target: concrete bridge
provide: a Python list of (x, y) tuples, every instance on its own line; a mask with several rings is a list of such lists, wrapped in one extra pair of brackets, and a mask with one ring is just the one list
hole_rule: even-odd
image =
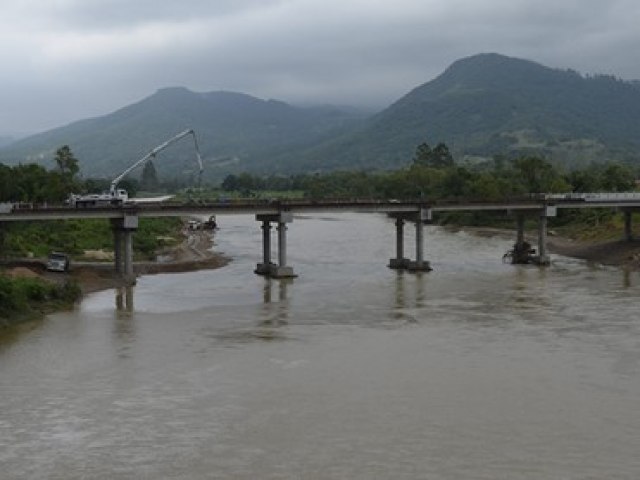
[[(389, 261), (390, 268), (414, 271), (431, 271), (431, 266), (424, 256), (424, 239), (423, 226), (431, 222), (436, 214), (444, 212), (469, 212), (480, 211), (509, 213), (516, 221), (516, 240), (514, 246), (514, 263), (520, 263), (525, 257), (519, 257), (518, 253), (527, 253), (526, 260), (541, 265), (549, 265), (546, 242), (548, 218), (556, 216), (558, 209), (611, 208), (623, 212), (625, 219), (624, 235), (627, 240), (632, 240), (632, 211), (640, 209), (640, 194), (626, 194), (543, 194), (499, 202), (440, 202), (384, 200), (298, 200), (268, 201), (238, 200), (210, 203), (159, 203), (79, 208), (55, 206), (17, 205), (9, 211), (0, 213), (0, 222), (23, 221), (41, 221), (80, 218), (101, 218), (110, 220), (114, 238), (114, 268), (127, 282), (134, 282), (133, 259), (133, 233), (137, 230), (139, 217), (177, 217), (209, 215), (242, 214), (254, 215), (257, 221), (261, 222), (263, 254), (262, 262), (256, 266), (255, 273), (276, 278), (296, 277), (292, 267), (287, 264), (287, 244), (286, 240), (287, 224), (292, 224), (295, 214), (348, 211), (353, 212), (379, 212), (387, 214), (395, 219), (396, 235), (396, 256)], [(538, 231), (537, 255), (528, 255), (531, 250), (524, 238), (524, 224), (527, 217), (537, 219)], [(404, 227), (407, 222), (415, 224), (415, 259), (406, 258), (404, 246)], [(271, 260), (271, 236), (272, 223), (277, 227), (277, 263)]]

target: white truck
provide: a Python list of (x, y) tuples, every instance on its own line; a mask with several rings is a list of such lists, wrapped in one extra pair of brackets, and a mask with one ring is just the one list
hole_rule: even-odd
[(80, 208), (102, 206), (119, 206), (128, 201), (128, 194), (126, 190), (122, 189), (117, 189), (114, 191), (105, 192), (98, 194), (89, 194), (81, 195), (71, 194), (68, 199), (68, 204), (73, 207)]
[(48, 257), (46, 266), (47, 270), (51, 271), (60, 272), (66, 272), (69, 270), (70, 262), (69, 257), (67, 254), (60, 252), (51, 252)]
[(80, 208), (85, 207), (108, 206), (121, 206), (129, 201), (129, 197), (127, 191), (123, 189), (118, 189), (117, 186), (122, 179), (132, 171), (137, 168), (142, 166), (156, 156), (158, 153), (179, 140), (188, 135), (192, 135), (195, 147), (196, 154), (196, 158), (199, 168), (199, 180), (202, 175), (203, 169), (203, 164), (194, 130), (187, 129), (161, 144), (153, 149), (112, 180), (109, 191), (98, 194), (82, 194), (84, 195), (71, 194), (67, 201), (70, 206)]

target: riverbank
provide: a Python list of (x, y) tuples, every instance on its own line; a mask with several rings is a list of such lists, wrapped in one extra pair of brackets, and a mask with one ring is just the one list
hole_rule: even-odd
[[(172, 273), (219, 268), (229, 263), (230, 259), (213, 251), (213, 232), (200, 230), (196, 231), (183, 230), (184, 238), (180, 245), (159, 252), (158, 261), (134, 262), (134, 271), (137, 276), (164, 273)], [(111, 288), (115, 288), (122, 285), (122, 281), (115, 272), (112, 261), (73, 262), (70, 271), (66, 273), (50, 272), (46, 270), (44, 260), (23, 260), (7, 263), (5, 273), (9, 276), (15, 278), (25, 277), (42, 279), (49, 282), (61, 284), (69, 281), (78, 283), (83, 295), (94, 292)]]
[[(550, 253), (576, 258), (599, 264), (613, 266), (633, 271), (640, 271), (640, 240), (627, 241), (623, 240), (605, 240), (601, 241), (589, 240), (577, 240), (550, 232), (547, 241), (547, 246)], [(485, 227), (464, 227), (463, 230), (484, 237), (499, 236), (503, 238), (515, 238), (515, 232), (511, 230)], [(533, 245), (537, 245), (537, 232), (527, 232), (526, 238)], [(457, 227), (450, 230), (459, 230)]]

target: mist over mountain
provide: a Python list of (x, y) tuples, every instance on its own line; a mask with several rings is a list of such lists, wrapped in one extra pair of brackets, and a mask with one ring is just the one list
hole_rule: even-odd
[[(248, 171), (267, 174), (351, 169), (396, 168), (409, 163), (419, 143), (447, 143), (458, 161), (479, 161), (498, 155), (538, 154), (572, 167), (595, 161), (615, 160), (638, 163), (640, 148), (640, 82), (622, 80), (606, 75), (585, 76), (571, 70), (552, 69), (531, 61), (494, 54), (481, 54), (456, 61), (438, 77), (414, 89), (378, 114), (368, 115), (348, 107), (295, 107), (280, 101), (258, 99), (241, 93), (223, 92), (196, 93), (184, 88), (163, 89), (139, 102), (102, 117), (84, 120), (18, 141), (0, 150), (0, 162), (12, 163), (36, 160), (51, 164), (56, 148), (67, 143), (79, 159), (84, 176), (111, 176), (121, 171), (154, 147), (186, 128), (193, 128), (198, 135), (208, 177), (218, 179), (229, 173)], [(185, 142), (169, 148), (154, 162), (161, 176), (194, 169), (193, 146)]]
[(8, 145), (14, 142), (15, 140), (15, 138), (11, 136), (7, 135), (0, 135), (0, 148)]
[[(0, 151), (0, 162), (11, 163), (35, 161), (49, 166), (53, 165), (54, 151), (62, 145), (69, 145), (79, 160), (83, 176), (111, 176), (123, 170), (156, 146), (189, 127), (195, 130), (208, 174), (213, 177), (220, 172), (243, 170), (247, 164), (258, 164), (268, 160), (268, 153), (294, 149), (330, 138), (340, 131), (348, 130), (362, 119), (364, 115), (352, 109), (342, 109), (330, 106), (298, 108), (276, 100), (261, 100), (245, 94), (229, 92), (195, 93), (183, 87), (163, 89), (137, 103), (125, 107), (115, 112), (101, 117), (83, 120), (23, 139)], [(154, 162), (160, 174), (175, 174), (183, 170), (195, 170), (194, 146), (185, 140), (172, 146), (160, 153)]]
[(433, 145), (441, 141), (448, 144), (458, 160), (485, 158), (498, 154), (512, 156), (527, 154), (538, 154), (569, 166), (610, 159), (637, 162), (640, 145), (640, 89), (637, 82), (626, 82), (608, 75), (583, 76), (574, 71), (552, 69), (533, 62), (494, 54), (481, 54), (456, 61), (437, 78), (416, 88), (383, 111), (369, 119), (357, 133), (346, 135), (304, 153), (305, 168), (333, 168), (345, 164), (363, 167), (393, 168), (409, 162), (418, 144), (425, 142)]

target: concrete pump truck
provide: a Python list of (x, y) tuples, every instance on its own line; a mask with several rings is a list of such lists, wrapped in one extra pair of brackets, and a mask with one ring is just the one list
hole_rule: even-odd
[(191, 129), (187, 129), (154, 148), (112, 180), (109, 191), (98, 194), (83, 194), (81, 195), (71, 194), (68, 200), (69, 205), (78, 208), (96, 206), (119, 206), (130, 201), (127, 190), (118, 188), (118, 184), (124, 177), (137, 168), (142, 166), (156, 156), (160, 152), (174, 143), (187, 136), (191, 135), (194, 142), (196, 157), (199, 169), (198, 183), (199, 183), (203, 172), (203, 164), (195, 132)]

